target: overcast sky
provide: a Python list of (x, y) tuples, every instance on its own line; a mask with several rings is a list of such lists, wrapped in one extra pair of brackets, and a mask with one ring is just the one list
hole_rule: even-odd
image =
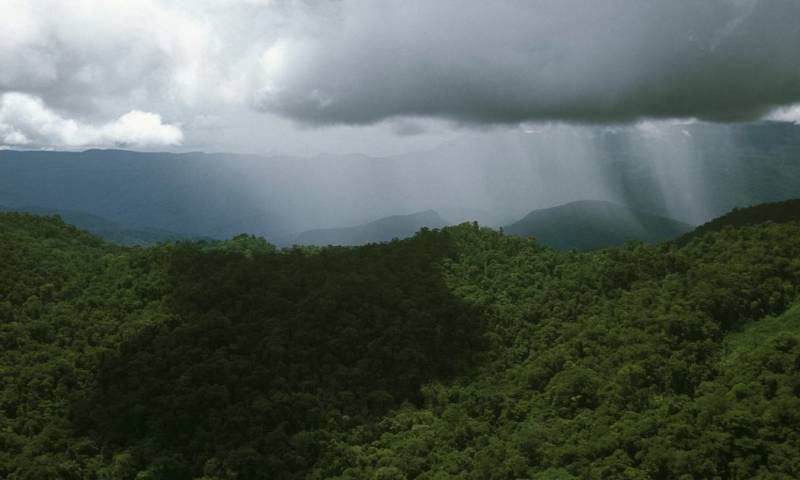
[(139, 149), (227, 151), (313, 155), (321, 152), (384, 154), (425, 148), (484, 128), (516, 129), (549, 122), (626, 124), (648, 119), (694, 118), (725, 122), (766, 118), (798, 122), (800, 113), (800, 0), (319, 0), (0, 0), (0, 148), (78, 148), (116, 146)]

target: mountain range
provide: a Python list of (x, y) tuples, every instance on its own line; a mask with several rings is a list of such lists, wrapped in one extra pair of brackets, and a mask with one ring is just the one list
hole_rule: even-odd
[(129, 229), (153, 229), (194, 237), (226, 238), (244, 232), (260, 235), (279, 245), (290, 245), (301, 232), (364, 224), (403, 212), (421, 212), (432, 208), (451, 224), (475, 220), (492, 227), (512, 224), (533, 210), (548, 208), (588, 198), (612, 202), (691, 224), (701, 224), (738, 206), (783, 200), (800, 196), (800, 166), (795, 160), (800, 152), (800, 126), (764, 122), (726, 126), (701, 123), (669, 126), (636, 135), (624, 129), (561, 129), (507, 133), (487, 132), (484, 138), (470, 137), (449, 142), (431, 150), (386, 157), (355, 155), (322, 156), (314, 158), (196, 153), (147, 153), (118, 150), (90, 150), (81, 152), (23, 151), (0, 150), (0, 206), (17, 209), (32, 205), (60, 211), (78, 211), (98, 216)]
[[(691, 225), (605, 201), (583, 200), (541, 210), (534, 210), (521, 219), (503, 228), (505, 233), (525, 237), (534, 237), (542, 244), (561, 250), (573, 248), (583, 250), (619, 245), (631, 239), (651, 243), (677, 238), (693, 229)], [(411, 237), (422, 228), (442, 228), (450, 224), (432, 209), (407, 215), (394, 215), (363, 224), (339, 228), (317, 229), (302, 232), (289, 243), (294, 245), (339, 246), (355, 246)], [(117, 244), (146, 246), (166, 242), (185, 240), (213, 240), (208, 237), (193, 236), (153, 228), (125, 226), (85, 212), (34, 207), (6, 208), (0, 207), (0, 211), (14, 211), (44, 215), (58, 215), (65, 222)]]

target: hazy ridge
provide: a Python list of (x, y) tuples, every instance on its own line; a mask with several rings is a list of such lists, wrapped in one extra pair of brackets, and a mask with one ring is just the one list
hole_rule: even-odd
[(729, 126), (704, 124), (665, 126), (651, 134), (624, 130), (559, 128), (536, 133), (487, 133), (483, 140), (471, 138), (445, 144), (435, 150), (382, 158), (372, 158), (358, 155), (305, 158), (190, 153), (176, 154), (99, 150), (83, 152), (28, 152), (0, 151), (0, 204), (10, 208), (33, 205), (62, 210), (79, 210), (131, 228), (145, 227), (194, 236), (225, 238), (243, 232), (261, 235), (278, 244), (288, 244), (302, 231), (355, 225), (406, 212), (434, 210), (450, 223), (475, 220), (492, 227), (511, 224), (531, 211), (589, 198), (609, 201), (687, 223), (701, 224), (735, 207), (800, 196), (800, 168), (794, 160), (800, 152), (800, 127), (788, 124), (761, 123)]

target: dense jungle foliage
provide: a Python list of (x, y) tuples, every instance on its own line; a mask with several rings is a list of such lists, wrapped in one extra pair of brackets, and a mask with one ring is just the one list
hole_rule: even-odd
[(745, 208), (735, 208), (731, 211), (700, 226), (683, 236), (679, 241), (683, 243), (695, 237), (700, 236), (710, 231), (716, 231), (726, 227), (735, 227), (760, 224), (768, 221), (776, 223), (782, 223), (800, 221), (800, 199), (791, 199), (779, 202), (765, 203)]
[(276, 249), (261, 238), (243, 235), (222, 243), (186, 242), (147, 248), (113, 246), (50, 217), (0, 213), (0, 479), (45, 479), (554, 479), (799, 478), (800, 464), (800, 222), (789, 222), (710, 229), (684, 241), (651, 246), (638, 243), (591, 252), (559, 251), (472, 224), (420, 232), (411, 239), (361, 247)]

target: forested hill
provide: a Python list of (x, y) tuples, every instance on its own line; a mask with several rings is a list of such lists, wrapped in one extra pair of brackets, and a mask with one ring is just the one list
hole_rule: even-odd
[(532, 236), (545, 245), (562, 250), (573, 248), (584, 250), (620, 245), (626, 241), (635, 240), (651, 243), (673, 239), (693, 229), (691, 225), (661, 216), (651, 214), (607, 201), (582, 200), (550, 208), (533, 211), (518, 221), (503, 228), (506, 233), (525, 237)]
[(684, 236), (680, 241), (687, 241), (692, 238), (699, 236), (711, 231), (716, 231), (726, 227), (739, 227), (749, 225), (755, 225), (767, 222), (783, 223), (790, 222), (800, 222), (800, 199), (791, 199), (786, 201), (761, 204), (744, 208), (737, 208), (726, 214), (702, 225)]
[(420, 232), (410, 239), (354, 248), (276, 248), (256, 237), (240, 236), (223, 243), (189, 242), (145, 248), (115, 247), (52, 218), (5, 213), (0, 222), (0, 479), (352, 479), (799, 478), (800, 466), (800, 222), (770, 223), (711, 231), (684, 243), (634, 244), (589, 252), (561, 252), (472, 224)]
[(7, 211), (21, 212), (42, 215), (58, 215), (66, 222), (100, 237), (110, 242), (122, 245), (135, 246), (149, 246), (169, 241), (189, 240), (193, 238), (200, 239), (200, 237), (176, 233), (156, 228), (122, 225), (96, 215), (76, 210), (68, 210), (34, 206), (24, 206), (11, 208), (0, 206), (0, 212)]

